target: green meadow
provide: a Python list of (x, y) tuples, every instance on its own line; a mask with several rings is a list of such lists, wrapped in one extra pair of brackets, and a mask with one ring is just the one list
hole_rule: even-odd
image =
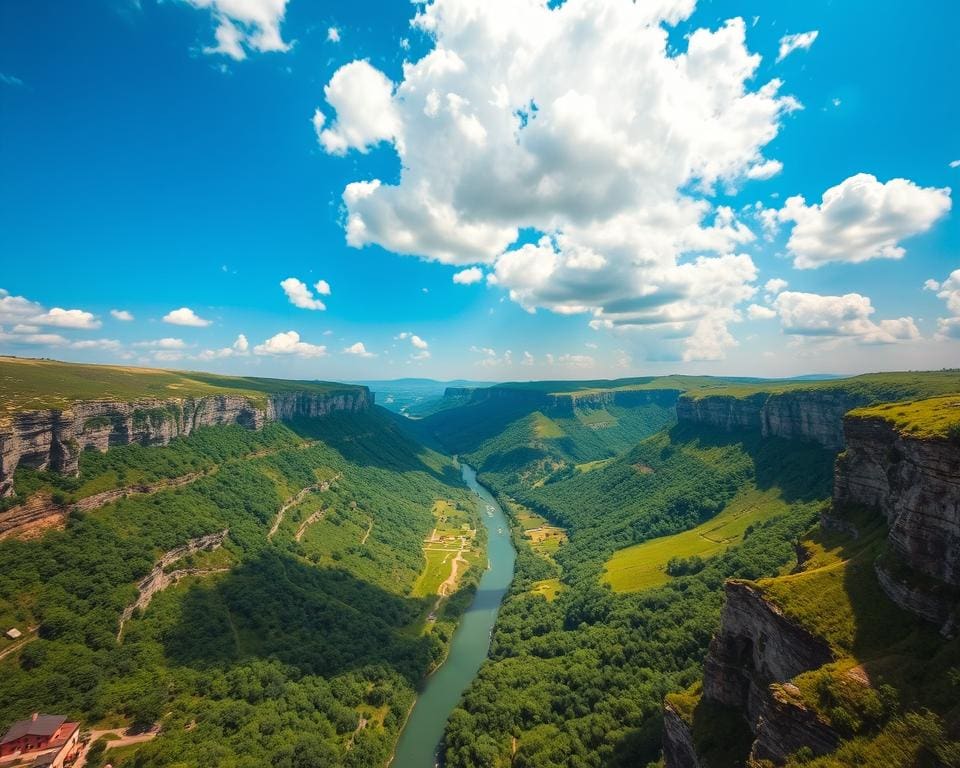
[(751, 485), (746, 487), (716, 516), (693, 529), (676, 534), (654, 539), (616, 551), (605, 565), (603, 579), (616, 592), (634, 592), (662, 585), (671, 578), (667, 571), (667, 564), (672, 558), (710, 557), (741, 541), (748, 527), (767, 518), (788, 511), (788, 505), (781, 499), (779, 488), (772, 488), (762, 491)]

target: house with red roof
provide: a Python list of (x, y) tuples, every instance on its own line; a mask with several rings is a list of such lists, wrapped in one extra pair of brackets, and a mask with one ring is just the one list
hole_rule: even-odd
[(80, 731), (79, 723), (69, 721), (63, 716), (34, 713), (30, 719), (17, 722), (11, 726), (0, 740), (0, 759), (11, 756), (27, 757), (33, 755), (42, 760), (41, 765), (53, 768), (61, 768), (67, 759), (73, 757), (77, 750)]

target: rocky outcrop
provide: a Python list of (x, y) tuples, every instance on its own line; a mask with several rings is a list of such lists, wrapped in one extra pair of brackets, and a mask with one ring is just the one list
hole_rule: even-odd
[(762, 423), (761, 412), (764, 404), (769, 396), (765, 393), (743, 398), (729, 396), (708, 396), (702, 397), (682, 396), (677, 403), (677, 413), (678, 421), (702, 425), (727, 431), (741, 430), (760, 431)]
[(711, 642), (705, 665), (703, 687), (705, 698), (743, 711), (752, 727), (762, 713), (769, 684), (786, 682), (802, 672), (817, 668), (834, 659), (827, 643), (788, 619), (776, 605), (765, 599), (760, 590), (742, 581), (729, 581), (725, 586), (726, 598), (721, 621), (721, 629)]
[(138, 608), (141, 612), (146, 609), (154, 595), (189, 575), (199, 575), (215, 572), (221, 572), (228, 569), (201, 569), (191, 568), (167, 572), (167, 568), (183, 558), (201, 551), (212, 551), (221, 547), (228, 534), (228, 529), (189, 540), (188, 542), (165, 553), (159, 558), (154, 567), (138, 584), (138, 598), (125, 608), (121, 616), (117, 638), (118, 642), (122, 637), (124, 625)]
[(960, 616), (960, 590), (927, 579), (919, 580), (911, 576), (910, 572), (902, 569), (899, 577), (890, 569), (882, 558), (875, 563), (875, 572), (880, 586), (889, 599), (901, 608), (939, 627), (942, 635), (946, 637), (956, 636), (958, 620)]
[(670, 704), (665, 703), (663, 713), (663, 735), (662, 740), (665, 765), (669, 768), (702, 768), (695, 749), (691, 728)]
[(26, 530), (38, 527), (43, 529), (63, 523), (70, 511), (89, 512), (128, 496), (151, 494), (184, 486), (208, 474), (202, 471), (162, 480), (150, 484), (139, 483), (94, 494), (77, 500), (67, 505), (56, 503), (50, 493), (37, 493), (25, 502), (0, 513), (0, 540), (9, 536), (17, 536)]
[(0, 496), (12, 493), (12, 479), (15, 469), (21, 465), (71, 474), (77, 472), (80, 452), (87, 449), (105, 451), (110, 447), (135, 443), (146, 445), (165, 445), (175, 438), (188, 435), (200, 427), (235, 424), (257, 430), (266, 422), (299, 418), (322, 417), (334, 412), (366, 411), (373, 404), (373, 396), (365, 386), (326, 393), (294, 392), (267, 395), (265, 402), (257, 403), (245, 397), (224, 394), (182, 399), (141, 399), (127, 402), (106, 400), (78, 401), (67, 410), (44, 410), (19, 412), (0, 425)]
[(911, 569), (951, 586), (960, 586), (960, 445), (943, 438), (918, 439), (901, 434), (889, 423), (881, 419), (852, 416), (845, 419), (846, 451), (838, 459), (835, 472), (834, 501), (836, 506), (859, 505), (879, 510), (886, 518), (889, 530), (889, 541), (894, 553)]
[(700, 424), (727, 431), (740, 430), (759, 431), (763, 436), (812, 441), (832, 450), (839, 450), (844, 445), (843, 416), (850, 410), (869, 402), (868, 396), (854, 394), (838, 389), (812, 389), (777, 393), (759, 393), (743, 397), (736, 397), (728, 395), (682, 396), (677, 403), (677, 415), (680, 422)]
[(839, 734), (820, 716), (802, 703), (798, 690), (790, 682), (783, 685), (771, 685), (766, 692), (762, 706), (754, 727), (755, 737), (750, 756), (751, 760), (765, 760), (782, 765), (789, 756), (802, 748), (809, 748), (814, 755), (823, 755), (836, 750), (840, 740)]

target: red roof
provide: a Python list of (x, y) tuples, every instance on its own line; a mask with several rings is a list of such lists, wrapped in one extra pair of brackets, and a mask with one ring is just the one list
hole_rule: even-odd
[(33, 718), (14, 723), (0, 741), (0, 745), (17, 740), (25, 736), (34, 736), (51, 737), (66, 721), (66, 717), (55, 715), (37, 715)]

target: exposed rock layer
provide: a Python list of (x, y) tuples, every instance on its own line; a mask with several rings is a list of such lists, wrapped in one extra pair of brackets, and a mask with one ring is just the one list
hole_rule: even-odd
[(722, 615), (720, 632), (712, 640), (706, 661), (703, 684), (706, 698), (745, 712), (751, 724), (755, 724), (763, 708), (769, 684), (788, 681), (799, 673), (820, 667), (834, 658), (826, 642), (789, 620), (777, 606), (765, 599), (757, 589), (743, 582), (731, 581), (725, 585), (726, 599)]
[(690, 727), (669, 703), (664, 705), (663, 718), (663, 747), (665, 764), (671, 768), (701, 768), (701, 764), (697, 756)]
[(834, 501), (836, 506), (859, 505), (876, 509), (885, 515), (889, 529), (889, 541), (894, 552), (909, 568), (952, 586), (960, 586), (960, 445), (945, 439), (919, 439), (901, 435), (885, 420), (850, 417), (845, 420), (846, 452), (838, 458), (835, 474)]
[(837, 390), (806, 390), (780, 393), (760, 393), (741, 398), (727, 395), (681, 396), (677, 403), (678, 421), (705, 425), (729, 431), (736, 430), (759, 431), (763, 436), (813, 441), (829, 449), (838, 450), (843, 446), (843, 416), (847, 411), (870, 402), (868, 397)]
[(12, 475), (19, 465), (68, 473), (77, 473), (80, 453), (87, 448), (104, 451), (113, 446), (135, 443), (146, 445), (165, 445), (176, 437), (188, 435), (200, 427), (236, 424), (258, 430), (265, 422), (303, 417), (320, 417), (338, 411), (354, 412), (367, 410), (373, 404), (373, 396), (365, 386), (322, 394), (295, 392), (269, 395), (264, 403), (257, 403), (241, 396), (223, 395), (181, 399), (143, 399), (126, 402), (105, 400), (75, 402), (69, 410), (42, 410), (17, 413), (8, 421), (0, 424), (0, 495), (8, 495), (12, 490)]
[(765, 760), (780, 764), (786, 762), (788, 756), (805, 747), (811, 750), (814, 755), (823, 755), (835, 750), (839, 743), (839, 734), (816, 713), (803, 705), (794, 686), (788, 684), (783, 686), (773, 685), (766, 691), (761, 709), (754, 727), (756, 737), (751, 750), (750, 760)]

